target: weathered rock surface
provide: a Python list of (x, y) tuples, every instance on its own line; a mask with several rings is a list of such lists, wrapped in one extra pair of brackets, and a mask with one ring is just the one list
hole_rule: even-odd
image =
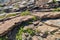
[(34, 12), (33, 15), (37, 16), (43, 19), (44, 18), (60, 18), (60, 12)]
[(27, 26), (26, 26), (22, 29), (26, 30), (29, 29), (33, 29), (34, 27), (34, 25), (29, 25)]
[(53, 20), (48, 20), (43, 23), (46, 23), (47, 25), (54, 26), (60, 28), (60, 19), (57, 19)]
[(32, 40), (44, 40), (39, 36), (34, 36), (33, 35)]
[(37, 22), (33, 22), (34, 26), (36, 26), (41, 22), (39, 21), (35, 21)]
[(26, 21), (32, 18), (32, 16), (20, 16), (22, 17), (17, 17), (10, 20), (9, 20), (2, 22), (2, 24), (0, 26), (0, 36), (1, 36), (8, 32), (9, 31), (15, 26), (19, 24), (24, 21)]
[(47, 25), (44, 25), (37, 27), (36, 30), (43, 33), (48, 32), (54, 31), (58, 29), (59, 28), (49, 26)]
[(60, 35), (56, 34), (57, 35), (50, 35), (45, 39), (48, 40), (56, 40), (60, 38)]

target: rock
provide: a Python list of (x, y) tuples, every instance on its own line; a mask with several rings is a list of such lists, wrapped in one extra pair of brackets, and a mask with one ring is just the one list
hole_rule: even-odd
[(55, 40), (60, 40), (60, 38), (55, 38)]
[(38, 26), (42, 26), (43, 24), (41, 21), (38, 25)]
[(22, 38), (22, 40), (32, 40), (32, 36), (28, 33), (23, 33)]
[(16, 5), (19, 5), (19, 8), (28, 7), (32, 7), (34, 3), (35, 0), (20, 0), (20, 1), (12, 5), (18, 4)]
[(30, 36), (26, 38), (28, 39), (26, 40), (32, 40), (32, 36)]
[(48, 32), (46, 32), (40, 37), (45, 38), (48, 36)]
[(25, 36), (28, 37), (29, 37), (30, 34), (29, 33), (25, 33)]
[(34, 12), (31, 14), (37, 16), (42, 19), (47, 18), (60, 18), (60, 12)]
[(38, 25), (40, 21), (35, 21), (37, 22), (33, 22), (34, 26), (37, 26)]
[(36, 4), (35, 5), (39, 7), (42, 5), (46, 4), (49, 0), (36, 0)]
[(50, 35), (45, 39), (48, 40), (55, 40), (55, 36), (51, 35)]
[(37, 36), (33, 36), (32, 39), (33, 40), (39, 40)]
[(6, 13), (12, 12), (12, 10), (13, 6), (7, 6), (3, 7), (4, 12), (8, 12)]
[(29, 29), (33, 29), (34, 27), (33, 23), (32, 25), (25, 26), (23, 29), (25, 30)]
[(33, 35), (32, 40), (44, 40), (39, 36), (34, 36)]
[(60, 28), (60, 19), (55, 19), (57, 20), (48, 20), (44, 22), (46, 24), (52, 26), (59, 28)]
[(2, 36), (6, 34), (7, 32), (8, 34), (8, 30), (9, 31), (18, 25), (22, 24), (20, 23), (22, 22), (30, 20), (33, 16), (20, 16), (22, 17), (18, 17), (8, 20), (4, 21), (4, 24), (1, 24), (0, 27), (0, 36)]
[(56, 31), (58, 32), (55, 32), (55, 34), (60, 34), (60, 30)]
[(44, 40), (42, 37), (38, 36), (38, 39), (40, 40)]
[(47, 25), (43, 25), (38, 27), (35, 29), (39, 32), (43, 33), (44, 34), (46, 32), (50, 32), (58, 29), (59, 28), (49, 26)]
[(25, 33), (23, 33), (22, 36), (22, 40), (27, 40), (27, 36), (26, 38)]
[(56, 40), (60, 38), (60, 35), (56, 34), (58, 35), (50, 35), (45, 39), (48, 40)]

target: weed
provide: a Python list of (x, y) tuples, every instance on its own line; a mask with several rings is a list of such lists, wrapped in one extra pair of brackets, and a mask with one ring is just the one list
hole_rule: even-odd
[(29, 33), (31, 36), (35, 35), (35, 31), (31, 29), (24, 30), (25, 33)]
[(16, 40), (22, 40), (22, 35), (23, 31), (24, 31), (22, 27), (21, 27), (18, 32), (16, 36)]
[(45, 34), (48, 34), (48, 31), (46, 31)]
[(60, 11), (60, 8), (56, 8), (52, 11), (54, 12), (58, 11), (56, 12)]
[(8, 40), (8, 37), (6, 36), (2, 37), (0, 37), (0, 40)]
[(23, 12), (19, 15), (23, 16), (30, 15), (30, 12), (27, 10)]
[(3, 19), (4, 17), (5, 16), (0, 16), (0, 19)]
[(22, 34), (25, 33), (29, 33), (32, 37), (35, 33), (35, 31), (30, 29), (25, 30), (21, 27), (18, 32), (16, 36), (16, 40), (22, 40)]
[(16, 16), (16, 14), (8, 14), (6, 17)]
[(34, 21), (38, 20), (39, 19), (35, 16), (33, 16), (32, 19)]

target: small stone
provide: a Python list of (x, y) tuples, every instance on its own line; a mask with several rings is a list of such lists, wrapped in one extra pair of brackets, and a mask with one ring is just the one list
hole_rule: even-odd
[(27, 26), (26, 26), (22, 29), (26, 30), (29, 29), (33, 29), (34, 27), (34, 25), (29, 25)]
[(38, 25), (40, 21), (35, 21), (37, 22), (33, 22), (34, 26), (37, 26)]
[(26, 40), (26, 37), (24, 33), (22, 35), (22, 40)]
[(32, 39), (33, 40), (39, 40), (37, 36), (33, 36)]
[(44, 40), (42, 37), (38, 36), (38, 39), (40, 40)]
[(60, 38), (55, 38), (55, 40), (60, 40)]
[(60, 30), (56, 31), (58, 32), (55, 32), (55, 34), (60, 34)]
[(32, 40), (43, 40), (43, 38), (39, 36), (34, 36), (33, 35)]
[(29, 33), (25, 33), (25, 36), (28, 37), (29, 35)]
[(38, 25), (38, 26), (42, 26), (43, 24), (41, 21)]
[(32, 40), (32, 36), (30, 34), (28, 38), (27, 36), (27, 40)]

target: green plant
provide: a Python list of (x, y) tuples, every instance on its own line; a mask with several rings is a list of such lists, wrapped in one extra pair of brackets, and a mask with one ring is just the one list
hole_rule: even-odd
[(16, 36), (16, 40), (22, 40), (22, 35), (23, 31), (24, 31), (22, 27), (21, 27), (18, 32)]
[(60, 8), (56, 8), (52, 11), (54, 12), (58, 11), (56, 12), (60, 11)]
[(14, 8), (19, 8), (19, 6), (20, 5), (16, 4), (15, 3)]
[(1, 7), (2, 7), (1, 3), (0, 6)]
[(39, 19), (35, 16), (33, 16), (32, 19), (34, 21), (38, 20)]
[(54, 32), (50, 32), (50, 34), (54, 35)]
[(48, 31), (46, 31), (45, 34), (48, 34)]
[(30, 15), (30, 12), (27, 10), (23, 12), (19, 15), (23, 16)]
[(0, 19), (3, 19), (4, 17), (5, 16), (0, 16)]
[(31, 29), (24, 30), (25, 33), (29, 33), (31, 36), (35, 35), (35, 31)]
[(6, 17), (16, 16), (16, 14), (8, 14)]
[(52, 0), (53, 3), (56, 3), (56, 0)]
[(2, 37), (0, 37), (0, 40), (8, 40), (8, 37), (6, 36)]
[(31, 29), (24, 30), (23, 27), (21, 27), (18, 32), (16, 36), (16, 40), (22, 40), (22, 34), (25, 33), (29, 33), (32, 37), (35, 33), (35, 31)]

